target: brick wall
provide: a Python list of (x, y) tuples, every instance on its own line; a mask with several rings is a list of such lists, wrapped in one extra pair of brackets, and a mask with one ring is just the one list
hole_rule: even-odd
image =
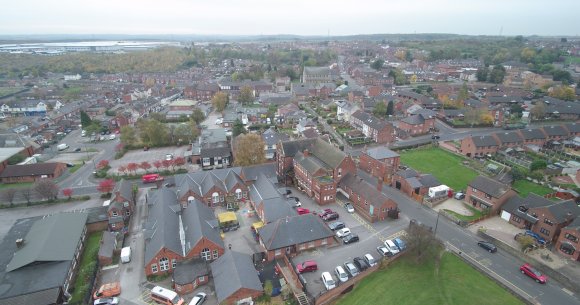
[(246, 288), (241, 288), (232, 294), (227, 298), (220, 303), (220, 304), (224, 304), (231, 305), (236, 304), (237, 301), (245, 298), (252, 297), (252, 299), (254, 299), (262, 295), (264, 293), (261, 291), (259, 291)]
[[(170, 273), (173, 271), (172, 264), (172, 260), (174, 259), (179, 260), (181, 259), (181, 255), (175, 253), (165, 248), (164, 248), (159, 251), (155, 257), (151, 259), (151, 261), (146, 263), (145, 267), (145, 272), (146, 276), (153, 275), (160, 275)], [(159, 266), (159, 260), (164, 257), (165, 257), (169, 259), (169, 266), (168, 270), (162, 272)], [(156, 264), (157, 266), (157, 272), (153, 273), (152, 269), (152, 265), (153, 265)]]

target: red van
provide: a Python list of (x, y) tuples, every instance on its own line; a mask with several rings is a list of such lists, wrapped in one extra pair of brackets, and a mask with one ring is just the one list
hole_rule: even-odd
[(158, 174), (147, 174), (142, 176), (142, 182), (145, 183), (151, 183), (164, 180), (164, 178)]

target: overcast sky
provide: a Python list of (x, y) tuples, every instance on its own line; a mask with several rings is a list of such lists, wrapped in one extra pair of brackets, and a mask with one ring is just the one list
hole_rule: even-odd
[(333, 0), (15, 0), (2, 0), (0, 15), (0, 34), (202, 34), (249, 35), (286, 34), (311, 35), (343, 35), (389, 33), (441, 33), (501, 35), (580, 35), (580, 0), (357, 0), (353, 1)]

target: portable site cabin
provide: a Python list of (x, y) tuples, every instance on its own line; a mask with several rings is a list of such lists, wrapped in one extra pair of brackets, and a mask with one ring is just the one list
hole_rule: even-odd
[(438, 186), (429, 188), (428, 193), (429, 198), (432, 198), (446, 196), (448, 195), (450, 188), (447, 186), (445, 185), (442, 185)]
[(222, 231), (227, 232), (231, 230), (237, 230), (239, 227), (239, 222), (238, 222), (236, 214), (233, 212), (226, 212), (218, 214), (218, 220), (220, 228)]

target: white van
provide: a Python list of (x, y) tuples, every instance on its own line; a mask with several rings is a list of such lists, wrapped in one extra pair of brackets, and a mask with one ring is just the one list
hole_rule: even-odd
[(129, 247), (123, 247), (121, 251), (121, 257), (120, 255), (121, 261), (122, 263), (126, 263), (130, 262), (131, 258), (131, 248)]

